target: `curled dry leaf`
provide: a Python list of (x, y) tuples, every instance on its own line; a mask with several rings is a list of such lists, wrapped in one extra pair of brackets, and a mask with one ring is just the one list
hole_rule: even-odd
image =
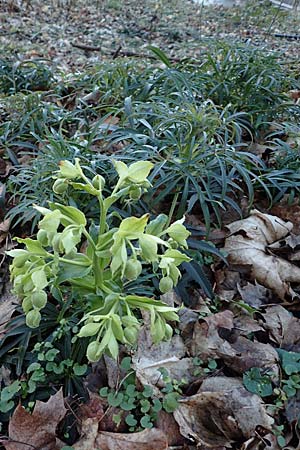
[(6, 331), (7, 324), (16, 308), (18, 304), (18, 300), (14, 295), (10, 294), (4, 294), (1, 299), (0, 308), (0, 339), (2, 339), (3, 338)]
[(231, 444), (242, 439), (249, 439), (255, 435), (256, 429), (258, 426), (271, 431), (273, 420), (267, 413), (260, 397), (247, 391), (240, 380), (236, 378), (220, 377), (214, 377), (205, 379), (198, 393), (190, 397), (180, 400), (178, 409), (174, 411), (174, 416), (179, 425), (181, 433), (187, 438), (192, 438), (203, 445), (213, 448), (220, 446), (231, 447)]
[(190, 347), (190, 351), (193, 356), (199, 356), (203, 359), (213, 358), (217, 357), (218, 350), (222, 347), (225, 353), (231, 353), (231, 345), (221, 337), (218, 332), (222, 329), (232, 330), (234, 326), (233, 321), (233, 313), (229, 310), (225, 310), (202, 319), (195, 325)]
[(231, 349), (230, 353), (224, 345), (217, 352), (217, 356), (222, 359), (225, 364), (226, 365), (237, 373), (241, 375), (246, 371), (253, 367), (257, 367), (270, 370), (273, 374), (274, 379), (278, 379), (279, 371), (278, 363), (279, 359), (276, 350), (270, 345), (252, 341), (242, 336), (238, 336), (235, 341), (231, 343)]
[[(213, 314), (203, 319), (196, 324), (194, 328), (193, 339), (190, 347), (190, 351), (193, 356), (199, 356), (205, 360), (212, 358), (221, 358), (226, 365), (239, 374), (253, 367), (269, 368), (273, 372), (276, 379), (278, 372), (278, 355), (271, 345), (252, 341), (239, 334), (245, 331), (239, 328), (239, 317), (235, 319), (232, 312), (228, 309), (219, 313)], [(260, 331), (261, 327), (258, 323), (254, 331)], [(253, 328), (253, 321), (251, 321), (251, 327)]]
[(274, 434), (270, 433), (267, 433), (269, 434), (263, 436), (263, 439), (259, 437), (255, 437), (250, 439), (243, 443), (241, 450), (281, 450), (277, 442), (277, 438)]
[(97, 419), (87, 419), (82, 426), (83, 437), (73, 447), (74, 450), (97, 450), (101, 448), (101, 450), (165, 450), (168, 448), (168, 444), (166, 436), (161, 430), (155, 429), (148, 429), (141, 432), (127, 434), (106, 432), (98, 432), (98, 424)]
[(282, 300), (288, 294), (293, 295), (293, 291), (289, 288), (289, 283), (300, 283), (300, 268), (281, 258), (266, 253), (266, 247), (276, 241), (286, 236), (291, 230), (293, 226), (290, 222), (286, 222), (275, 216), (264, 214), (254, 210), (247, 219), (237, 221), (228, 225), (231, 235), (226, 239), (224, 250), (228, 256), (228, 260), (230, 264), (251, 265), (250, 275), (252, 279), (256, 280), (261, 284), (275, 292)]
[(264, 329), (268, 332), (271, 339), (280, 347), (289, 351), (300, 352), (300, 320), (295, 317), (284, 308), (280, 305), (274, 305), (266, 308), (266, 312), (261, 314), (262, 319), (261, 323)]
[(253, 284), (248, 282), (242, 287), (239, 283), (237, 286), (238, 291), (244, 303), (249, 305), (254, 308), (259, 308), (263, 305), (269, 303), (269, 295), (270, 291), (263, 286), (256, 282)]
[(58, 424), (66, 414), (62, 389), (46, 402), (37, 401), (34, 410), (32, 414), (25, 410), (25, 408), (19, 404), (13, 414), (9, 424), (9, 436), (10, 442), (2, 442), (6, 450), (24, 450), (30, 447), (30, 446), (38, 450), (57, 450), (60, 448), (57, 444), (55, 432)]
[(158, 412), (156, 423), (156, 427), (160, 430), (166, 435), (169, 446), (177, 446), (183, 445), (185, 440), (180, 433), (179, 427), (172, 414), (167, 413), (163, 410)]
[(174, 335), (172, 339), (168, 341), (164, 341), (155, 345), (149, 345), (149, 341), (146, 336), (148, 332), (144, 327), (140, 333), (137, 352), (134, 355), (132, 359), (132, 368), (135, 370), (137, 379), (141, 382), (142, 385), (151, 385), (158, 396), (160, 394), (160, 390), (156, 386), (163, 387), (164, 384), (161, 373), (158, 369), (165, 368), (169, 373), (171, 378), (178, 380), (186, 378), (189, 382), (192, 378), (191, 374), (193, 370), (193, 365), (192, 358), (185, 358), (186, 348), (180, 336)]
[(0, 244), (5, 240), (9, 232), (10, 224), (10, 219), (5, 219), (4, 221), (0, 223)]

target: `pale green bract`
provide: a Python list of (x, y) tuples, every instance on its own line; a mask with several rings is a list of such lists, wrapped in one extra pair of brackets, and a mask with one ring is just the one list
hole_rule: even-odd
[[(147, 161), (139, 161), (128, 166), (122, 161), (113, 161), (119, 178), (110, 196), (104, 197), (103, 190), (105, 179), (97, 174), (91, 181), (82, 170), (79, 159), (75, 159), (75, 164), (68, 161), (61, 161), (54, 184), (54, 190), (61, 187), (83, 191), (97, 198), (100, 212), (97, 233), (90, 231), (85, 215), (75, 207), (49, 202), (49, 208), (35, 207), (43, 216), (39, 223), (39, 229), (36, 239), (17, 239), (25, 248), (12, 250), (6, 253), (14, 258), (10, 268), (15, 291), (22, 303), (27, 325), (33, 328), (38, 327), (42, 318), (43, 310), (54, 287), (57, 293), (61, 289), (76, 301), (80, 300), (83, 305), (87, 305), (80, 320), (78, 337), (90, 338), (90, 343), (87, 349), (87, 356), (90, 361), (98, 361), (104, 352), (117, 359), (120, 343), (131, 346), (136, 342), (142, 322), (137, 310), (147, 310), (150, 315), (150, 323), (152, 338), (155, 343), (171, 337), (172, 329), (166, 322), (179, 320), (175, 309), (155, 299), (136, 295), (126, 295), (124, 288), (126, 282), (138, 279), (144, 267), (148, 265), (161, 276), (160, 286), (163, 294), (174, 287), (181, 275), (178, 267), (183, 262), (191, 260), (179, 249), (188, 247), (186, 241), (189, 234), (184, 225), (184, 218), (170, 225), (167, 215), (161, 214), (151, 221), (148, 214), (138, 217), (129, 217), (119, 221), (118, 227), (110, 228), (107, 219), (111, 206), (120, 199), (131, 201), (141, 195), (149, 188), (150, 184), (147, 178), (154, 164)], [(96, 299), (92, 308), (86, 299), (91, 296)], [(83, 254), (80, 250), (82, 242), (86, 242), (86, 250)]]

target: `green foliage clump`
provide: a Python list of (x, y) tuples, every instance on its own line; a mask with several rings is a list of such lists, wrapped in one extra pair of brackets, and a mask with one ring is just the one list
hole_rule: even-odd
[(100, 396), (106, 399), (109, 407), (117, 408), (121, 411), (113, 415), (113, 420), (118, 425), (123, 418), (131, 432), (138, 431), (148, 428), (152, 428), (157, 420), (159, 411), (163, 410), (169, 413), (173, 412), (178, 406), (178, 401), (182, 392), (182, 387), (187, 383), (184, 379), (179, 381), (171, 379), (168, 372), (165, 368), (159, 368), (164, 385), (159, 396), (155, 394), (151, 386), (145, 385), (142, 389), (138, 389), (136, 377), (134, 371), (130, 371), (130, 357), (125, 357), (121, 363), (121, 368), (126, 369), (124, 378), (121, 382), (117, 389), (112, 389), (105, 387), (100, 389)]
[[(34, 329), (40, 326), (42, 318), (41, 312), (47, 305), (49, 295), (61, 301), (67, 296), (83, 305), (78, 337), (91, 337), (87, 350), (87, 356), (90, 361), (97, 361), (105, 351), (116, 359), (118, 355), (118, 342), (133, 345), (137, 339), (140, 322), (139, 310), (148, 310), (151, 318), (151, 331), (154, 343), (169, 338), (172, 334), (172, 328), (165, 321), (178, 319), (175, 309), (145, 296), (126, 294), (126, 283), (137, 280), (143, 269), (143, 265), (152, 265), (152, 271), (161, 273), (160, 288), (162, 292), (166, 292), (176, 285), (181, 275), (178, 266), (190, 259), (178, 248), (187, 248), (186, 240), (190, 233), (185, 229), (182, 219), (170, 225), (167, 216), (161, 215), (149, 222), (149, 215), (145, 214), (141, 217), (129, 217), (122, 219), (118, 214), (111, 211), (112, 205), (121, 198), (130, 201), (136, 200), (149, 186), (148, 176), (153, 166), (150, 162), (140, 161), (128, 166), (120, 161), (115, 161), (115, 168), (118, 174), (118, 180), (111, 194), (105, 197), (104, 191), (105, 179), (99, 174), (90, 179), (84, 173), (77, 158), (75, 165), (68, 161), (62, 161), (53, 189), (59, 195), (71, 188), (82, 191), (97, 198), (100, 212), (98, 223), (88, 226), (86, 216), (76, 207), (49, 202), (50, 209), (36, 206), (43, 216), (36, 239), (16, 239), (26, 247), (6, 252), (15, 259), (10, 268), (16, 294), (21, 298), (27, 326)], [(80, 250), (85, 242), (85, 251)]]
[[(280, 364), (282, 371), (280, 374), (280, 379), (277, 381), (274, 373), (257, 367), (254, 367), (243, 374), (243, 383), (247, 390), (262, 397), (272, 398), (273, 402), (268, 402), (270, 413), (285, 411), (289, 406), (291, 399), (299, 395), (300, 385), (300, 353), (298, 353), (281, 349), (277, 349), (280, 359)], [(285, 447), (286, 443), (284, 436), (286, 424), (274, 424), (273, 429), (273, 434), (276, 436), (277, 442), (280, 448)], [(273, 387), (276, 383), (277, 387)]]
[(21, 91), (43, 91), (49, 89), (53, 80), (53, 74), (51, 69), (41, 61), (36, 60), (34, 61), (12, 62), (8, 60), (0, 60), (0, 93), (10, 94), (14, 94)]

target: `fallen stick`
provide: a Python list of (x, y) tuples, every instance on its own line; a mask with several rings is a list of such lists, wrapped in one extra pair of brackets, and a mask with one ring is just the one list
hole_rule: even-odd
[(300, 40), (300, 34), (290, 34), (278, 33), (274, 33), (273, 36), (276, 37), (290, 39)]
[[(132, 57), (145, 58), (153, 60), (157, 60), (158, 59), (154, 55), (141, 53), (134, 52), (132, 51), (122, 50), (121, 46), (119, 46), (116, 51), (114, 51), (111, 55), (113, 59), (115, 59), (119, 56)], [(73, 43), (75, 42), (71, 43), (72, 46), (86, 51), (96, 51), (107, 50), (99, 46), (95, 46), (87, 45), (79, 43)], [(175, 62), (180, 62), (181, 60), (180, 58), (170, 57), (170, 61)]]
[(83, 50), (90, 51), (99, 51), (101, 50), (101, 46), (94, 46), (88, 45), (77, 43), (72, 42), (71, 44), (72, 46)]

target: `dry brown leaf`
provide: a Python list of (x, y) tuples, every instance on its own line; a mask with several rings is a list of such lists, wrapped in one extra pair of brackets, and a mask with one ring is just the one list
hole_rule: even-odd
[(18, 300), (17, 299), (14, 295), (10, 294), (4, 294), (1, 299), (0, 308), (0, 339), (2, 339), (6, 330), (7, 324), (18, 304)]
[(289, 221), (293, 223), (293, 232), (297, 234), (300, 234), (300, 208), (299, 204), (295, 202), (294, 204), (290, 205), (288, 202), (288, 198), (284, 197), (280, 202), (279, 204), (273, 206), (271, 210), (270, 209), (270, 213), (280, 217), (284, 220)]
[(288, 398), (286, 407), (284, 413), (285, 417), (286, 415), (287, 420), (290, 424), (292, 423), (296, 424), (299, 418), (300, 412), (300, 397), (299, 390), (296, 395), (292, 397)]
[[(198, 356), (203, 360), (207, 360), (211, 358), (221, 358), (226, 365), (239, 374), (241, 374), (252, 367), (258, 367), (271, 369), (277, 376), (278, 372), (278, 355), (271, 345), (252, 341), (241, 335), (244, 331), (241, 316), (234, 318), (233, 314), (229, 309), (225, 311), (211, 315), (199, 321), (195, 326), (190, 348), (191, 355)], [(248, 334), (253, 327), (253, 331), (261, 331), (261, 326), (254, 321), (248, 318), (244, 328), (249, 325)], [(240, 322), (242, 328), (238, 327)]]
[(151, 385), (155, 393), (159, 395), (160, 391), (156, 386), (163, 387), (165, 384), (162, 378), (162, 373), (158, 370), (163, 367), (169, 372), (171, 378), (178, 380), (185, 378), (190, 382), (193, 378), (191, 374), (194, 368), (192, 358), (185, 357), (186, 352), (186, 348), (181, 337), (177, 335), (174, 335), (171, 340), (161, 342), (155, 345), (151, 345), (147, 337), (148, 336), (148, 332), (144, 326), (140, 333), (137, 352), (134, 355), (132, 359), (132, 368), (135, 370), (137, 379), (141, 382), (142, 385)]
[(155, 429), (145, 430), (141, 432), (125, 434), (125, 433), (98, 432), (98, 424), (97, 419), (87, 419), (83, 424), (83, 432), (84, 436), (73, 446), (73, 450), (97, 450), (101, 447), (101, 450), (164, 450), (168, 449), (168, 442), (166, 436), (161, 430)]
[(233, 314), (230, 310), (225, 310), (202, 319), (195, 325), (193, 335), (190, 346), (190, 351), (193, 356), (199, 356), (203, 359), (213, 358), (217, 357), (217, 351), (221, 348), (223, 348), (224, 353), (231, 353), (231, 345), (219, 335), (220, 329), (232, 330), (234, 326), (233, 321)]
[(277, 438), (274, 434), (270, 433), (267, 433), (269, 434), (263, 436), (263, 439), (258, 437), (251, 438), (242, 444), (241, 450), (260, 450), (264, 449), (271, 450), (281, 450), (277, 443)]
[(264, 405), (260, 397), (247, 391), (240, 380), (236, 378), (218, 377), (213, 377), (205, 379), (198, 393), (190, 397), (180, 400), (178, 409), (174, 411), (174, 416), (179, 425), (181, 433), (186, 437), (194, 439), (202, 444), (215, 448), (218, 446), (223, 446), (230, 447), (233, 442), (242, 440), (241, 438), (248, 439), (255, 436), (257, 425), (270, 431), (274, 420), (266, 413)]
[(278, 240), (288, 235), (293, 227), (292, 223), (283, 221), (282, 219), (272, 215), (262, 213), (257, 210), (252, 210), (249, 217), (245, 219), (239, 220), (227, 225), (231, 234), (239, 233), (243, 230), (247, 237), (248, 238), (264, 245), (269, 245)]
[(244, 302), (254, 308), (258, 308), (262, 306), (264, 304), (268, 303), (268, 293), (271, 291), (268, 291), (265, 287), (261, 285), (256, 282), (254, 284), (247, 282), (246, 285), (242, 286), (241, 287), (238, 283), (237, 287), (239, 294), (240, 294), (243, 301)]
[(0, 175), (2, 178), (7, 176), (12, 169), (12, 164), (6, 160), (0, 158)]
[(247, 152), (249, 152), (257, 156), (262, 157), (266, 152), (269, 148), (267, 145), (263, 145), (258, 143), (253, 143), (247, 147)]
[(73, 449), (76, 450), (92, 450), (97, 448), (96, 445), (96, 440), (98, 433), (98, 419), (96, 418), (87, 418), (82, 424), (82, 436), (80, 440), (75, 444), (73, 445)]
[(264, 286), (270, 289), (274, 292), (282, 299), (288, 294), (293, 295), (293, 291), (289, 287), (290, 282), (300, 282), (300, 268), (281, 258), (266, 253), (266, 246), (271, 244), (287, 235), (293, 226), (290, 222), (285, 222), (277, 217), (261, 213), (254, 210), (248, 218), (231, 223), (228, 227), (232, 234), (226, 239), (224, 250), (227, 254), (229, 263), (232, 264), (251, 265), (250, 276)]
[(164, 433), (167, 438), (168, 444), (170, 446), (178, 446), (183, 445), (185, 440), (180, 433), (179, 427), (173, 416), (173, 415), (161, 410), (158, 414), (156, 422), (156, 427)]
[(274, 375), (275, 380), (278, 376), (279, 372), (278, 365), (278, 355), (275, 349), (269, 344), (265, 344), (251, 341), (243, 336), (238, 336), (235, 341), (230, 344), (231, 345), (230, 352), (223, 344), (216, 352), (217, 357), (221, 358), (228, 367), (237, 373), (242, 375), (246, 371), (253, 367), (259, 367), (263, 369), (270, 369)]
[(188, 308), (183, 308), (179, 309), (178, 313), (180, 320), (178, 326), (181, 332), (181, 336), (182, 336), (184, 340), (191, 338), (195, 324), (197, 323), (199, 318), (199, 314), (196, 312)]
[(154, 428), (152, 429), (148, 429), (141, 432), (127, 434), (115, 433), (104, 432), (100, 432), (96, 440), (97, 449), (100, 448), (103, 450), (164, 450), (168, 449), (168, 442), (166, 437), (164, 433), (160, 430)]
[[(127, 430), (127, 426), (125, 422), (125, 418), (130, 413), (123, 411), (121, 411), (120, 408), (114, 407), (109, 406), (106, 399), (93, 392), (89, 392), (89, 396), (90, 398), (88, 402), (80, 405), (77, 415), (83, 424), (87, 419), (97, 419), (98, 425), (98, 430), (105, 431), (120, 432), (124, 432)], [(121, 413), (121, 421), (117, 424), (113, 419), (113, 415)]]
[(239, 314), (234, 317), (234, 326), (240, 333), (242, 335), (247, 337), (250, 333), (255, 333), (260, 331), (264, 331), (263, 327), (259, 323), (259, 322), (251, 317), (251, 315), (246, 312), (242, 310)]
[(5, 240), (9, 232), (10, 224), (10, 219), (7, 219), (0, 223), (0, 244)]
[(267, 308), (265, 313), (261, 314), (262, 318), (261, 324), (265, 330), (269, 332), (270, 338), (280, 347), (287, 350), (296, 352), (300, 352), (300, 320), (295, 317), (284, 308), (280, 305), (274, 305)]
[[(58, 450), (58, 447), (55, 434), (57, 425), (65, 415), (67, 410), (65, 409), (62, 388), (46, 402), (37, 401), (34, 410), (32, 414), (25, 410), (25, 408), (19, 404), (13, 414), (9, 424), (9, 438), (12, 442), (3, 442), (3, 444), (7, 450), (24, 450), (31, 445), (37, 450)], [(28, 444), (26, 448), (24, 444)]]
[(300, 90), (299, 90), (295, 89), (297, 90), (292, 90), (288, 91), (288, 94), (290, 98), (296, 101), (299, 99), (300, 99)]

